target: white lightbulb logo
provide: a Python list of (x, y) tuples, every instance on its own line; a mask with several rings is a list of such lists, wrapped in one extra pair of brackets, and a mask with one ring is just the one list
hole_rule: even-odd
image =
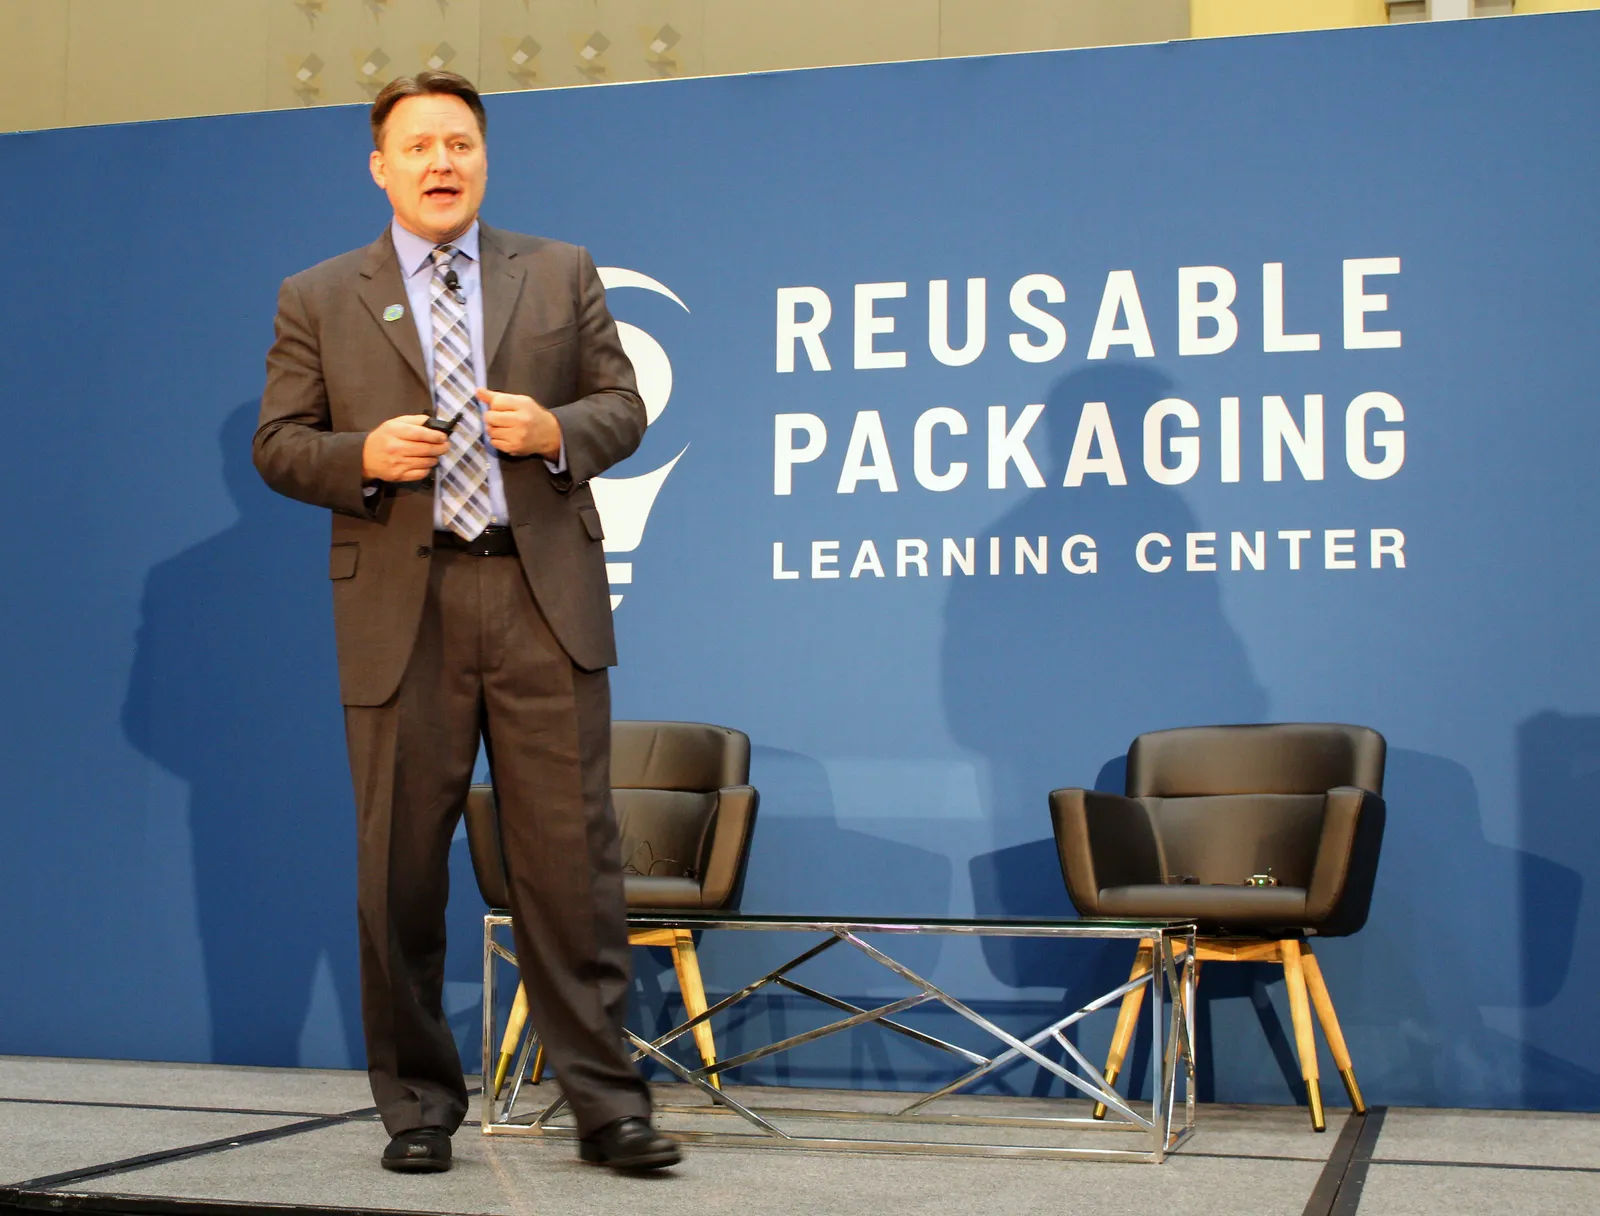
[[(606, 536), (602, 546), (607, 554), (632, 552), (640, 544), (652, 507), (666, 479), (689, 445), (685, 446), (670, 462), (650, 472), (634, 477), (595, 477), (589, 481)], [(617, 321), (619, 339), (635, 370), (639, 389), (647, 411), (647, 425), (653, 424), (666, 408), (672, 391), (673, 375), (669, 356), (653, 336), (628, 322)], [(616, 267), (600, 267), (597, 272), (606, 291), (633, 286), (665, 296), (688, 312), (688, 308), (676, 294), (660, 282), (637, 271)], [(613, 587), (632, 583), (632, 562), (607, 562), (608, 579)], [(610, 597), (613, 610), (619, 606), (625, 596), (614, 591)]]

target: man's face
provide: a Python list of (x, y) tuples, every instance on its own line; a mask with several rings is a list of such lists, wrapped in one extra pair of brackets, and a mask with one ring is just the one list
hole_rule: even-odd
[(403, 98), (390, 111), (384, 131), (382, 149), (373, 152), (369, 163), (374, 180), (386, 193), (398, 220), (405, 229), (436, 244), (454, 241), (470, 227), (481, 207), (487, 176), (485, 144), (474, 114), (462, 99), (452, 94), (425, 94)]

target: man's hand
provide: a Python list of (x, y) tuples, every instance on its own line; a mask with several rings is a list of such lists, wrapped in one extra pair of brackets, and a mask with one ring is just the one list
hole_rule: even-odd
[(449, 439), (445, 434), (423, 427), (428, 415), (408, 415), (389, 419), (367, 434), (363, 447), (362, 462), (363, 478), (367, 480), (394, 482), (407, 482), (420, 480), (427, 476), (447, 449)]
[(512, 456), (539, 455), (550, 461), (558, 461), (562, 444), (562, 434), (559, 421), (553, 413), (528, 396), (495, 392), (485, 388), (477, 390), (477, 397), (488, 407), (484, 415), (489, 440), (496, 449)]

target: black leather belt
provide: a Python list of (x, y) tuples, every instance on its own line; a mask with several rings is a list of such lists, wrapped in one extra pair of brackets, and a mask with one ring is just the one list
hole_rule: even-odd
[(513, 531), (508, 527), (490, 525), (478, 536), (470, 541), (464, 540), (453, 532), (435, 530), (433, 542), (435, 549), (458, 552), (471, 556), (514, 556), (517, 552)]

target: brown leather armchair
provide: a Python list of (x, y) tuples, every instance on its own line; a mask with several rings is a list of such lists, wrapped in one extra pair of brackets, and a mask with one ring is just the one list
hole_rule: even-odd
[[(612, 797), (619, 823), (627, 904), (630, 911), (734, 910), (738, 908), (759, 801), (758, 792), (749, 785), (750, 742), (744, 733), (725, 727), (689, 722), (614, 721), (612, 725)], [(465, 814), (469, 844), (481, 895), (492, 909), (508, 907), (506, 873), (493, 788), (478, 784), (470, 789)], [(631, 930), (631, 944), (670, 948), (687, 1014), (695, 1017), (707, 1008), (692, 932), (679, 929)], [(527, 1018), (526, 994), (519, 985), (496, 1071), (493, 1090), (498, 1095)], [(714, 1039), (709, 1023), (701, 1023), (693, 1033), (705, 1064), (716, 1062)], [(535, 1084), (543, 1073), (542, 1046), (532, 1068)]]
[[(1363, 726), (1293, 723), (1174, 729), (1140, 736), (1129, 749), (1125, 796), (1080, 789), (1053, 790), (1048, 798), (1063, 874), (1074, 904), (1084, 916), (1194, 920), (1200, 932), (1195, 961), (1278, 961), (1284, 968), (1297, 1049), (1315, 1131), (1325, 1127), (1310, 1009), (1314, 1007), (1356, 1113), (1366, 1111), (1338, 1020), (1309, 939), (1357, 932), (1367, 919), (1386, 813), (1381, 795), (1386, 749), (1384, 737)], [(1144, 994), (1141, 986), (1125, 996), (1108, 1056), (1106, 1077), (1113, 1082), (1122, 1068)], [(1150, 944), (1141, 942), (1131, 976), (1143, 975), (1151, 965)]]

